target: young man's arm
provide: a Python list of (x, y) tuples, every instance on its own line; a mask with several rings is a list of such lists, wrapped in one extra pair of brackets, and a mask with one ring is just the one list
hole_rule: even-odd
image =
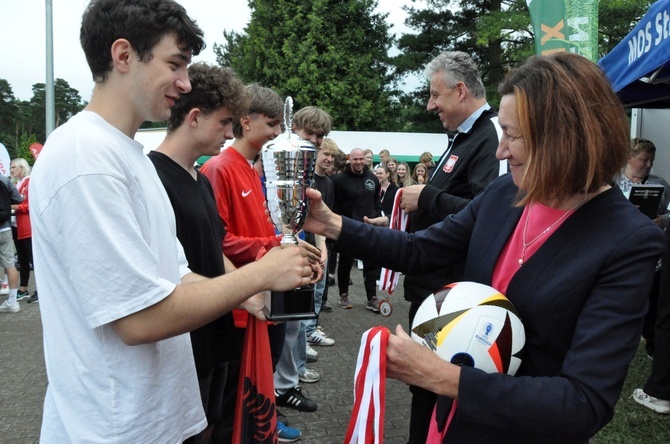
[(112, 326), (123, 342), (129, 345), (135, 345), (154, 342), (191, 331), (212, 321), (236, 307), (250, 296), (264, 290), (288, 290), (310, 284), (313, 269), (309, 266), (309, 261), (315, 259), (304, 248), (293, 246), (271, 249), (261, 260), (233, 272), (211, 279), (188, 273), (183, 279), (166, 298), (151, 306), (113, 322)]
[[(266, 302), (268, 295), (268, 291), (261, 291), (243, 301), (237, 308), (243, 309), (252, 315), (263, 321), (266, 320), (264, 308), (266, 306)], [(223, 254), (224, 265), (226, 273), (231, 273), (238, 268)]]

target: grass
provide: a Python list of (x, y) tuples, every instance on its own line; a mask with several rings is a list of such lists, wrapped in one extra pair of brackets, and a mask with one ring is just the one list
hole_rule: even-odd
[(621, 396), (616, 406), (614, 419), (591, 440), (591, 444), (608, 444), (612, 443), (631, 444), (670, 444), (670, 415), (659, 414), (638, 404), (630, 397), (635, 388), (641, 388), (650, 374), (652, 361), (648, 359), (642, 342), (635, 357), (631, 363)]

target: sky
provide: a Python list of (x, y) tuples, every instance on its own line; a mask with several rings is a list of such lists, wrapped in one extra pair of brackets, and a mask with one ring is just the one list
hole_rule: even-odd
[[(15, 97), (21, 100), (30, 100), (32, 96), (32, 84), (45, 83), (46, 75), (46, 5), (46, 0), (0, 0), (0, 41), (4, 42), (1, 50), (0, 77), (7, 80), (12, 88)], [(93, 85), (89, 69), (79, 42), (80, 19), (89, 0), (51, 0), (53, 21), (54, 78), (62, 78), (78, 91), (84, 100), (89, 100)], [(207, 48), (192, 61), (216, 62), (213, 50), (214, 43), (223, 43), (223, 30), (241, 32), (251, 18), (247, 0), (178, 0), (204, 31)], [(400, 6), (410, 4), (412, 0), (378, 0), (378, 12), (390, 13), (388, 20), (392, 25), (391, 32), (396, 34), (410, 32), (403, 24), (406, 15)], [(420, 83), (417, 79), (407, 81), (411, 90)]]

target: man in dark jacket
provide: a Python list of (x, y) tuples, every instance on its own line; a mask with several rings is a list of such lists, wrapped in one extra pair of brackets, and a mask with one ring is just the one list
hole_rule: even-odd
[[(334, 192), (334, 212), (361, 221), (366, 217), (374, 218), (382, 216), (381, 202), (379, 198), (380, 186), (378, 179), (368, 168), (365, 164), (364, 150), (355, 147), (350, 153), (349, 162), (342, 173), (332, 177)], [(340, 295), (340, 307), (346, 309), (353, 308), (348, 298), (349, 278), (354, 259), (352, 256), (341, 254), (338, 267), (338, 284)], [(363, 266), (364, 279), (367, 301), (366, 309), (379, 313), (379, 306), (376, 294), (376, 283), (380, 268), (364, 261)]]
[[(444, 52), (431, 61), (426, 69), (426, 75), (430, 80), (430, 97), (426, 110), (438, 113), (445, 129), (456, 133), (430, 176), (427, 184), (410, 186), (403, 189), (401, 208), (410, 213), (408, 231), (415, 232), (426, 228), (461, 210), (490, 182), (499, 175), (507, 171), (506, 165), (496, 159), (495, 154), (501, 132), (496, 113), (488, 105), (482, 80), (477, 66), (468, 55), (462, 52)], [(411, 328), (415, 313), (426, 297), (446, 284), (462, 280), (463, 264), (420, 275), (408, 274), (404, 280), (404, 298), (410, 302), (409, 323)], [(433, 394), (421, 388), (410, 386), (413, 395), (409, 443), (425, 443), (435, 398)]]

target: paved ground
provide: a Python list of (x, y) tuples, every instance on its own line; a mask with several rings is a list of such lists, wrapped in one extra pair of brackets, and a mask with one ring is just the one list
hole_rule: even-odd
[[(39, 307), (38, 303), (28, 304), (22, 300), (20, 313), (14, 314), (0, 313), (0, 441), (4, 444), (22, 444), (38, 442), (43, 400), (47, 384), (44, 364), (42, 342), (42, 332)], [(30, 292), (35, 291), (31, 281)], [(3, 302), (6, 296), (0, 296)]]
[[(331, 347), (317, 347), (319, 361), (309, 366), (321, 373), (321, 381), (315, 384), (306, 384), (303, 389), (304, 393), (317, 402), (319, 407), (315, 413), (301, 413), (286, 409), (281, 409), (288, 417), (292, 426), (300, 428), (304, 432), (301, 442), (319, 444), (342, 443), (349, 420), (353, 399), (353, 378), (361, 334), (372, 326), (385, 325), (392, 328), (399, 323), (406, 325), (408, 304), (402, 298), (402, 283), (392, 297), (394, 310), (390, 318), (384, 318), (365, 309), (365, 299), (362, 282), (362, 273), (354, 268), (352, 275), (354, 285), (350, 292), (350, 299), (354, 305), (353, 310), (344, 310), (337, 307), (337, 291), (331, 292), (331, 301), (335, 303), (333, 311), (322, 315), (320, 322), (324, 329), (337, 343)], [(42, 333), (39, 304), (28, 304), (22, 301), (22, 312), (15, 314), (0, 314), (0, 441), (4, 444), (25, 444), (38, 442), (43, 398), (47, 386), (42, 349)], [(388, 379), (385, 430), (385, 443), (398, 444), (406, 442), (407, 438), (409, 403), (409, 394), (406, 385)], [(31, 292), (35, 289), (31, 282)]]

